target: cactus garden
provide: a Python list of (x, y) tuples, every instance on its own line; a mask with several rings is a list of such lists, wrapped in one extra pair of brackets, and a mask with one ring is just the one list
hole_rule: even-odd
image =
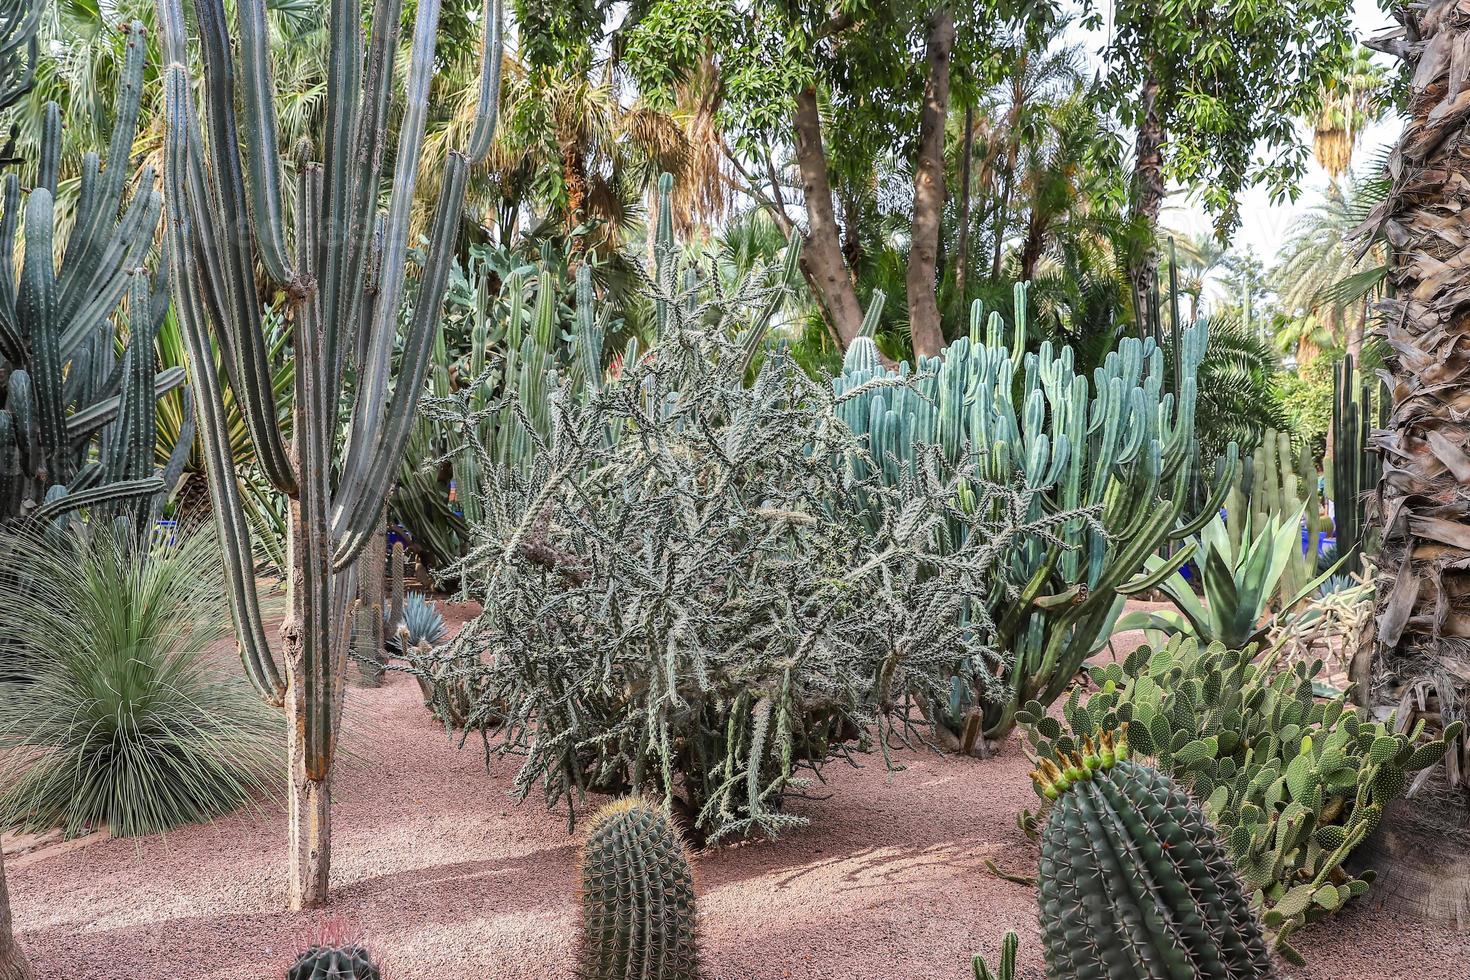
[(1366, 8), (1339, 0), (1180, 7), (819, 0), (0, 0), (0, 980), (549, 980), (1095, 980), (1376, 980), (1470, 975), (1470, 238), (1470, 114), (1464, 112), (1470, 6), (1456, 0)]

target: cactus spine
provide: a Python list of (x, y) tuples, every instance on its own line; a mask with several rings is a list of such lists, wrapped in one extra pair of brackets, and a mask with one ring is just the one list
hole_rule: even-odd
[(287, 980), (381, 980), (380, 972), (367, 950), (360, 946), (353, 945), (344, 947), (323, 946), (313, 947), (302, 954), (287, 972)]
[(693, 879), (682, 839), (660, 807), (633, 796), (610, 803), (593, 816), (583, 850), (581, 871), (583, 922), (580, 977), (589, 980), (693, 980), (699, 976), (696, 937), (696, 913)]
[[(836, 387), (845, 423), (869, 439), (869, 453), (890, 485), (898, 485), (918, 462), (920, 444), (938, 444), (952, 462), (968, 451), (979, 479), (1008, 484), (1019, 470), (1036, 491), (1031, 518), (1101, 505), (1104, 534), (1078, 518), (1059, 526), (1056, 542), (1028, 541), (1016, 547), (1007, 579), (984, 597), (997, 648), (1015, 651), (1010, 700), (983, 704), (983, 730), (992, 739), (1011, 730), (1016, 709), (1034, 698), (1051, 704), (1066, 688), (1087, 657), (1105, 643), (1127, 595), (1153, 588), (1189, 557), (1186, 549), (1148, 575), (1134, 575), (1167, 541), (1191, 534), (1219, 509), (1234, 469), (1236, 449), (1231, 445), (1210, 499), (1195, 518), (1184, 514), (1197, 466), (1194, 427), (1198, 367), (1205, 353), (1206, 329), (1203, 321), (1182, 332), (1177, 390), (1165, 393), (1164, 351), (1152, 340), (1124, 339), (1089, 379), (1075, 371), (1073, 350), (1043, 342), (1038, 353), (1027, 353), (1026, 287), (1016, 284), (1015, 321), (1009, 333), (998, 312), (986, 316), (978, 301), (971, 309), (970, 332), (937, 357), (885, 371), (871, 338), (859, 337), (848, 350)], [(953, 725), (967, 706), (959, 696), (937, 719)], [(974, 692), (972, 700), (989, 701), (984, 692)], [(874, 381), (906, 379), (902, 385)]]
[(3, 111), (20, 100), (31, 88), (38, 59), (39, 48), (37, 35), (41, 16), (47, 4), (28, 0), (0, 0), (0, 111)]
[[(501, 0), (486, 0), (485, 75), (469, 153), (449, 152), (422, 275), (401, 347), (398, 377), (390, 378), (404, 299), (410, 214), (423, 147), (440, 3), (424, 0), (416, 5), (401, 118), (395, 116), (396, 155), (390, 170), (384, 163), (403, 9), (402, 0), (373, 0), (370, 41), (364, 45), (360, 0), (334, 0), (330, 5), (326, 131), (316, 139), (325, 163), (312, 162), (308, 146), (295, 169), (296, 218), (292, 251), (282, 205), (283, 164), (277, 142), (265, 0), (237, 0), (235, 32), (228, 26), (223, 0), (195, 0), (193, 20), (203, 68), (202, 114), (195, 110), (183, 0), (158, 0), (166, 99), (165, 188), (173, 294), (194, 375), (216, 525), (225, 555), (236, 633), (248, 674), (268, 701), (286, 707), (289, 772), (289, 898), (292, 908), (315, 907), (326, 899), (330, 861), (330, 797), (352, 604), (356, 596), (355, 561), (380, 526), (382, 507), (412, 428), (448, 282), (470, 166), (487, 154), (493, 134), (501, 57)], [(250, 534), (231, 461), (223, 398), (224, 384), (233, 391), (265, 478), (288, 499), (289, 596), (280, 662), (266, 644), (254, 582)], [(290, 299), (295, 355), (294, 444), (288, 447), (276, 414), (256, 269), (262, 270)], [(380, 186), (393, 179), (386, 217), (376, 214)], [(225, 354), (223, 379), (213, 366), (212, 337)]]
[(1224, 846), (1203, 813), (1168, 776), (1128, 760), (1126, 742), (1105, 734), (1099, 744), (1089, 743), (1061, 767), (1047, 759), (1033, 776), (1045, 797), (1055, 802), (1043, 833), (1038, 885), (1040, 920), (1050, 978), (1148, 978), (1152, 980), (1250, 980), (1275, 976), (1264, 938)]
[[(22, 198), (16, 174), (0, 181), (0, 427), (0, 520), (43, 519), (90, 504), (111, 516), (127, 515), (144, 524), (154, 495), (177, 482), (193, 429), (184, 425), (178, 450), (162, 473), (155, 472), (156, 398), (184, 381), (182, 369), (155, 373), (154, 336), (167, 308), (166, 291), (154, 291), (141, 263), (151, 245), (161, 206), (151, 170), (143, 170), (133, 199), (126, 201), (127, 165), (138, 118), (145, 58), (143, 29), (131, 25), (107, 167), (92, 153), (83, 160), (77, 224), (62, 248), (55, 236), (53, 205), (61, 138), (59, 108), (47, 105), (39, 182)], [(110, 320), (126, 295), (128, 342), (119, 365), (114, 352), (116, 327)], [(18, 278), (11, 264), (18, 231), (24, 230), (24, 253)]]

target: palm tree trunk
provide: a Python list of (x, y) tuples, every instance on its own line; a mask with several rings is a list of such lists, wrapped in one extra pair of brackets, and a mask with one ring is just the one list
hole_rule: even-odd
[(916, 159), (910, 249), (906, 280), (911, 336), (915, 356), (935, 356), (944, 348), (944, 336), (937, 301), (937, 271), (941, 218), (945, 194), (944, 169), (944, 142), (949, 100), (951, 57), (955, 36), (954, 14), (946, 3), (931, 13), (926, 49), (929, 69), (921, 115), (918, 155)]
[[(1462, 259), (1470, 239), (1464, 217), (1470, 210), (1470, 127), (1461, 53), (1470, 43), (1470, 9), (1454, 0), (1431, 0), (1427, 4), (1402, 6), (1394, 13), (1406, 30), (1371, 43), (1407, 61), (1410, 78), (1406, 126), (1389, 164), (1395, 184), (1365, 227), (1374, 232), (1393, 226), (1388, 276), (1393, 296), (1379, 303), (1392, 386), (1387, 424), (1372, 437), (1385, 462), (1371, 516), (1381, 532), (1381, 548), (1375, 559), (1378, 637), (1370, 675), (1356, 677), (1377, 704), (1401, 707), (1398, 724), (1408, 727), (1420, 716), (1443, 721), (1470, 697), (1470, 471), (1470, 312), (1463, 300), (1470, 278)], [(1463, 739), (1448, 754), (1450, 783), (1470, 789), (1470, 750)]]
[(1142, 85), (1140, 96), (1140, 121), (1136, 142), (1136, 154), (1132, 185), (1131, 211), (1134, 222), (1147, 232), (1146, 244), (1134, 246), (1135, 251), (1128, 256), (1127, 275), (1131, 289), (1135, 315), (1141, 335), (1145, 331), (1146, 313), (1149, 296), (1158, 262), (1158, 251), (1154, 240), (1165, 191), (1162, 169), (1162, 147), (1165, 137), (1161, 111), (1158, 105), (1159, 82), (1150, 76)]
[(12, 918), (7, 883), (5, 875), (3, 851), (0, 851), (0, 980), (34, 980), (34, 975), (26, 958), (13, 937)]
[(973, 147), (974, 143), (974, 107), (971, 103), (965, 109), (960, 180), (961, 184), (958, 215), (958, 238), (954, 272), (955, 293), (960, 302), (964, 302), (968, 274)]
[(863, 312), (844, 263), (823, 141), (816, 91), (809, 85), (797, 94), (793, 122), (797, 163), (803, 186), (808, 229), (800, 257), (800, 266), (834, 338), (843, 349), (858, 335), (863, 319)]

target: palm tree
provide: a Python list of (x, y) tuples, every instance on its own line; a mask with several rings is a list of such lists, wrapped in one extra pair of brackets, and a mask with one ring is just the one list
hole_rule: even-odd
[(1385, 273), (1383, 243), (1375, 243), (1364, 255), (1352, 237), (1383, 193), (1381, 180), (1349, 180), (1345, 183), (1332, 182), (1323, 198), (1294, 221), (1281, 258), (1270, 274), (1273, 287), (1287, 313), (1299, 317), (1315, 314), (1347, 352), (1357, 358), (1361, 352), (1367, 316), (1367, 299), (1380, 293)]
[[(1208, 278), (1224, 260), (1228, 252), (1213, 233), (1192, 233), (1176, 232), (1161, 228), (1158, 235), (1159, 252), (1175, 264), (1175, 275), (1179, 294), (1191, 300), (1185, 322), (1193, 322), (1199, 317), (1203, 291)], [(1167, 263), (1163, 271), (1166, 276), (1168, 271)]]
[[(1386, 344), (1385, 365), (1392, 379), (1387, 424), (1372, 437), (1385, 462), (1373, 509), (1382, 535), (1376, 566), (1378, 626), (1374, 658), (1355, 657), (1354, 675), (1376, 703), (1407, 707), (1398, 723), (1408, 727), (1421, 713), (1441, 722), (1459, 715), (1470, 696), (1470, 610), (1462, 600), (1470, 591), (1470, 446), (1470, 414), (1463, 409), (1470, 373), (1462, 350), (1470, 319), (1463, 297), (1470, 274), (1456, 262), (1470, 240), (1462, 217), (1470, 207), (1470, 163), (1460, 151), (1470, 131), (1463, 117), (1448, 110), (1458, 88), (1452, 77), (1454, 59), (1422, 60), (1426, 52), (1456, 50), (1470, 42), (1470, 11), (1447, 2), (1398, 8), (1394, 14), (1406, 29), (1372, 41), (1371, 46), (1403, 58), (1414, 81), (1408, 92), (1405, 129), (1392, 156), (1396, 176), (1385, 200), (1373, 211), (1365, 230), (1391, 239), (1386, 275), (1393, 294), (1377, 303)], [(1470, 745), (1462, 738), (1447, 758), (1451, 784), (1470, 789)]]
[(1358, 47), (1340, 75), (1320, 93), (1314, 121), (1313, 147), (1315, 159), (1335, 181), (1349, 171), (1353, 151), (1363, 129), (1382, 118), (1388, 106), (1387, 92), (1388, 80), (1382, 68), (1373, 62), (1367, 49)]

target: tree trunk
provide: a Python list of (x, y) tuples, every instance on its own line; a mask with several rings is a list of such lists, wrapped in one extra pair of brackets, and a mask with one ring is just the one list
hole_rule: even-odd
[(863, 313), (843, 259), (823, 141), (815, 88), (807, 87), (797, 94), (793, 123), (797, 162), (803, 186), (808, 227), (800, 258), (800, 265), (834, 337), (844, 350), (860, 332)]
[(1019, 260), (1019, 281), (1029, 282), (1033, 277), (1044, 247), (1046, 235), (1046, 221), (1039, 215), (1039, 210), (1033, 206)]
[(288, 899), (291, 910), (321, 907), (328, 898), (331, 848), (331, 780), (342, 705), (348, 630), (354, 603), (339, 610), (334, 603), (334, 579), (343, 597), (355, 596), (355, 574), (332, 572), (333, 543), (329, 513), (329, 482), (333, 415), (326, 410), (320, 336), (312, 336), (315, 317), (297, 316), (298, 333), (294, 437), (290, 451), (298, 482), (298, 496), (289, 500), (287, 612), (280, 629), (286, 672), (288, 815)]
[[(1431, 723), (1462, 715), (1470, 690), (1470, 533), (1470, 312), (1463, 297), (1470, 288), (1470, 271), (1463, 261), (1470, 243), (1470, 128), (1465, 107), (1464, 52), (1470, 43), (1470, 8), (1455, 0), (1432, 0), (1428, 4), (1401, 6), (1395, 12), (1408, 34), (1377, 39), (1371, 45), (1404, 58), (1411, 71), (1406, 127), (1388, 165), (1395, 180), (1389, 195), (1363, 227), (1388, 238), (1391, 297), (1378, 303), (1392, 387), (1386, 426), (1371, 437), (1385, 464), (1369, 516), (1381, 531), (1381, 547), (1374, 561), (1377, 590), (1377, 647), (1370, 680), (1375, 704), (1400, 708), (1397, 723), (1407, 729), (1422, 713)], [(1470, 790), (1470, 749), (1463, 738), (1448, 754), (1450, 784)]]
[(851, 282), (856, 285), (864, 258), (864, 253), (860, 235), (861, 217), (856, 201), (849, 199), (843, 202), (842, 240), (842, 251)]
[(0, 980), (33, 980), (34, 975), (26, 958), (14, 938), (8, 888), (5, 875), (3, 850), (0, 850)]
[(1009, 169), (1002, 178), (1002, 188), (999, 201), (996, 208), (996, 219), (994, 225), (993, 258), (990, 277), (993, 284), (1000, 281), (1004, 239), (1009, 221), (1009, 202), (1012, 186), (1013, 169)]
[(937, 269), (941, 216), (945, 195), (944, 172), (944, 142), (949, 100), (951, 57), (955, 34), (954, 14), (948, 5), (941, 5), (931, 15), (926, 47), (928, 72), (920, 123), (919, 144), (916, 162), (910, 249), (906, 280), (911, 336), (915, 356), (935, 356), (944, 348), (944, 337), (937, 301)]
[(1159, 83), (1150, 77), (1143, 84), (1140, 95), (1140, 120), (1136, 143), (1136, 155), (1131, 192), (1131, 215), (1136, 225), (1147, 231), (1147, 236), (1128, 257), (1127, 276), (1130, 284), (1135, 315), (1141, 334), (1146, 331), (1148, 300), (1158, 262), (1158, 252), (1155, 241), (1159, 217), (1165, 194), (1165, 186), (1162, 171), (1162, 146), (1165, 136), (1158, 99)]
[(968, 272), (973, 145), (974, 141), (974, 105), (966, 105), (965, 110), (960, 179), (961, 185), (958, 215), (958, 238), (955, 261), (955, 293), (961, 303), (965, 301)]

